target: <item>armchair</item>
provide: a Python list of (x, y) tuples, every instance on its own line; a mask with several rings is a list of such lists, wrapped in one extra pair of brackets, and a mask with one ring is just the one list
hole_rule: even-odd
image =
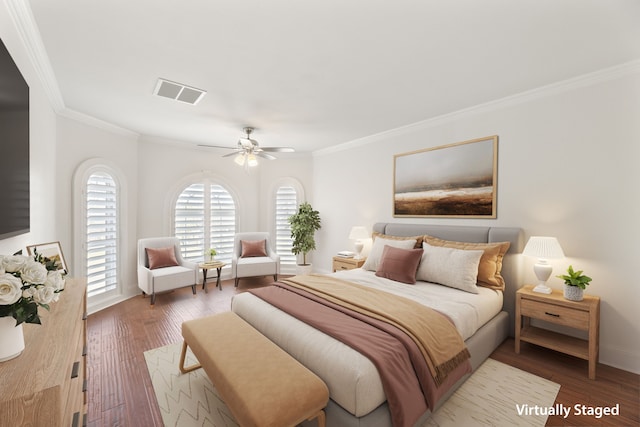
[(181, 255), (179, 238), (175, 237), (142, 238), (138, 241), (137, 260), (138, 287), (142, 290), (143, 295), (151, 294), (151, 305), (155, 304), (156, 293), (188, 286), (192, 286), (192, 293), (196, 295), (197, 272), (198, 274), (197, 264), (183, 259)]
[(235, 277), (235, 285), (237, 288), (240, 278), (273, 275), (276, 281), (280, 270), (280, 257), (272, 248), (270, 235), (266, 232), (247, 232), (245, 233), (237, 233), (234, 238), (234, 248), (232, 256), (232, 276)]

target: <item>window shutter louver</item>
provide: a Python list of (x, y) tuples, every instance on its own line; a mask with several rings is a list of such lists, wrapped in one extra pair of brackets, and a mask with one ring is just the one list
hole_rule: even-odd
[(297, 192), (292, 186), (280, 186), (276, 193), (276, 210), (275, 214), (276, 240), (276, 252), (280, 255), (281, 265), (296, 265), (296, 257), (291, 251), (293, 241), (291, 237), (291, 228), (288, 219), (291, 215), (295, 214), (297, 210)]
[(205, 196), (204, 192), (205, 186), (202, 184), (193, 184), (184, 190), (180, 195), (176, 203), (175, 214), (175, 236), (179, 238), (181, 242), (181, 253), (184, 259), (196, 262), (202, 261), (205, 248), (205, 223), (204, 219), (205, 213)]
[(226, 189), (219, 185), (211, 185), (210, 228), (210, 237), (211, 247), (216, 248), (217, 254), (216, 259), (227, 263), (231, 263), (234, 241), (234, 237), (236, 230), (235, 217), (236, 217), (234, 200)]
[(94, 173), (88, 178), (86, 190), (86, 256), (88, 292), (89, 297), (117, 289), (117, 237), (118, 233), (117, 214), (117, 188), (114, 180), (108, 173)]

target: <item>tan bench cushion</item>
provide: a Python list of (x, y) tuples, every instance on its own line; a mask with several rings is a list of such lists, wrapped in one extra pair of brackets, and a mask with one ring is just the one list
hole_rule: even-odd
[(234, 313), (227, 312), (208, 317), (184, 322), (182, 326), (182, 335), (238, 422), (242, 427), (265, 426), (279, 427), (295, 425), (315, 415), (326, 406), (329, 396), (328, 388), (322, 380)]

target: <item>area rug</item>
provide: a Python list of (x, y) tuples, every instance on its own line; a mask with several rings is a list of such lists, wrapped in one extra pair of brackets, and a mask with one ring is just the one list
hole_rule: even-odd
[[(492, 426), (545, 426), (547, 415), (538, 414), (526, 408), (546, 408), (553, 407), (560, 385), (488, 358), (461, 387), (424, 423), (423, 427)], [(237, 423), (202, 369), (185, 374), (181, 374), (178, 367), (181, 348), (181, 342), (144, 352), (145, 358), (165, 427), (238, 427)], [(188, 350), (185, 366), (198, 362), (194, 355)]]

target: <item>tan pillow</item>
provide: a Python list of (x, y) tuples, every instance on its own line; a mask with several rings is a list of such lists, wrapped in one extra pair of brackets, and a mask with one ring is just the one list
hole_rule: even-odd
[(250, 241), (245, 241), (241, 240), (241, 258), (248, 257), (267, 257), (266, 248), (266, 240)]
[(376, 276), (387, 278), (396, 281), (413, 285), (416, 281), (416, 273), (423, 254), (423, 249), (403, 249), (385, 245), (380, 262), (375, 273)]
[(372, 236), (373, 242), (378, 237), (389, 240), (415, 240), (416, 242), (414, 247), (417, 249), (421, 249), (422, 247), (423, 236), (399, 236), (387, 235), (373, 231)]
[(479, 263), (478, 270), (477, 285), (497, 290), (504, 290), (505, 286), (504, 278), (500, 275), (501, 271), (503, 258), (510, 246), (510, 242), (486, 243), (473, 243), (449, 241), (426, 235), (424, 235), (424, 241), (433, 246), (437, 246), (468, 250), (478, 250), (480, 249), (484, 251)]
[(175, 256), (174, 247), (168, 247), (164, 248), (145, 248), (148, 259), (149, 269), (154, 269), (179, 265)]

